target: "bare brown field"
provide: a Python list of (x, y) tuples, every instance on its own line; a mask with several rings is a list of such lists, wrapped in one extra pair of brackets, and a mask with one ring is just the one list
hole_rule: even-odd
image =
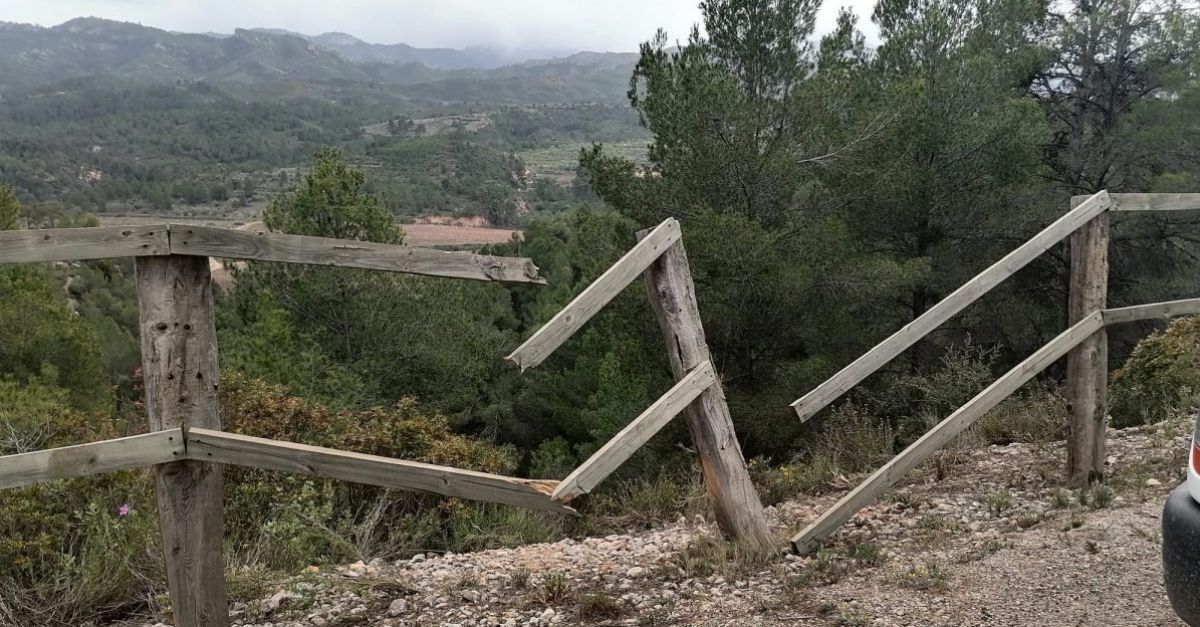
[(475, 226), (465, 226), (434, 224), (407, 224), (402, 226), (406, 235), (405, 242), (410, 245), (419, 246), (464, 246), (503, 243), (509, 241), (515, 236), (519, 238), (521, 234), (520, 230)]

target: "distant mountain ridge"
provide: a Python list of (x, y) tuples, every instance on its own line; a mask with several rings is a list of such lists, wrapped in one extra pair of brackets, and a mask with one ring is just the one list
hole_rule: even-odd
[(50, 28), (23, 25), (3, 24), (0, 30), (0, 89), (37, 86), (59, 80), (99, 75), (131, 80), (162, 82), (199, 79), (250, 82), (281, 79), (320, 80), (335, 78), (368, 79), (369, 75), (361, 68), (340, 55), (298, 37), (269, 35), (255, 31), (239, 30), (229, 37), (219, 39), (197, 34), (180, 34), (134, 24), (94, 18), (78, 18)]
[(322, 92), (335, 85), (364, 84), (395, 86), (406, 96), (444, 101), (541, 102), (620, 101), (637, 53), (579, 53), (559, 58), (531, 59), (489, 48), (448, 49), (411, 47), (405, 44), (371, 44), (343, 32), (308, 36), (278, 29), (237, 29), (231, 35), (178, 33), (132, 23), (90, 17), (78, 18), (50, 27), (0, 22), (0, 93), (43, 87), (65, 80), (84, 78), (109, 78), (140, 83), (171, 83), (202, 80), (229, 86), (253, 99), (254, 94), (298, 93), (305, 90), (278, 88), (320, 84)]
[(536, 58), (568, 56), (570, 51), (524, 50), (508, 51), (493, 47), (477, 46), (463, 49), (441, 48), (419, 48), (404, 43), (388, 44), (370, 43), (344, 32), (328, 32), (317, 35), (309, 35), (283, 29), (269, 28), (252, 29), (273, 34), (300, 37), (317, 45), (337, 52), (354, 62), (404, 64), (419, 63), (433, 69), (455, 70), (460, 69), (489, 69), (516, 64)]

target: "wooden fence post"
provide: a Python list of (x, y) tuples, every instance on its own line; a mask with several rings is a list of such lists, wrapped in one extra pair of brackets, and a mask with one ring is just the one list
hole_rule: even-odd
[[(1067, 383), (1069, 414), (1067, 429), (1067, 479), (1079, 485), (1103, 480), (1106, 420), (1107, 354), (1107, 331), (1102, 327), (1068, 354)], [(1068, 308), (1068, 324), (1074, 324), (1093, 312), (1106, 308), (1108, 267), (1109, 221), (1107, 212), (1094, 218), (1073, 234), (1070, 241), (1070, 288)], [(1073, 207), (1084, 201), (1087, 197), (1072, 198)]]
[[(773, 551), (775, 542), (764, 516), (762, 504), (752, 481), (736, 435), (720, 382), (716, 381), (685, 409), (684, 416), (699, 457), (704, 483), (719, 526), (726, 535), (758, 551)], [(692, 278), (683, 244), (681, 239), (667, 249), (645, 272), (650, 302), (665, 338), (671, 367), (676, 381), (682, 380), (695, 367), (711, 359), (699, 313)]]
[[(209, 259), (201, 256), (170, 255), (140, 257), (136, 259), (142, 360), (146, 404), (151, 431), (182, 428), (197, 427), (220, 429), (218, 406), (219, 372)], [(158, 511), (174, 622), (177, 627), (226, 627), (230, 624), (223, 571), (223, 479), (220, 465), (186, 460), (156, 466), (156, 488)]]

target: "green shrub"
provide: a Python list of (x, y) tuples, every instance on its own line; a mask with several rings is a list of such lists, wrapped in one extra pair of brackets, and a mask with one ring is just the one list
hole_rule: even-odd
[(935, 561), (930, 561), (925, 563), (913, 565), (902, 574), (898, 582), (901, 586), (915, 590), (928, 591), (940, 591), (946, 589), (949, 573), (941, 564)]
[(668, 469), (652, 477), (641, 477), (615, 482), (590, 497), (580, 510), (585, 517), (581, 524), (589, 526), (582, 531), (613, 530), (632, 527), (651, 528), (662, 523), (676, 520), (680, 515), (689, 516), (708, 511), (704, 488), (695, 470), (682, 470)]
[(1138, 343), (1123, 367), (1114, 374), (1110, 388), (1110, 409), (1113, 425), (1118, 428), (1163, 421), (1184, 410), (1200, 389), (1200, 315), (1174, 320), (1165, 331), (1152, 334)]
[(973, 397), (993, 381), (992, 364), (995, 360), (995, 351), (974, 343), (969, 338), (961, 344), (948, 347), (933, 367), (920, 372), (901, 375), (885, 388), (883, 397), (879, 402), (881, 415), (896, 416), (897, 434), (902, 442), (911, 442)]
[(806, 493), (820, 493), (836, 473), (833, 464), (826, 455), (816, 454), (804, 461), (773, 465), (763, 458), (753, 458), (749, 463), (751, 477), (757, 488), (764, 505), (773, 505)]
[[(88, 621), (122, 617), (134, 610), (145, 609), (146, 600), (155, 596), (163, 579), (154, 501), (149, 471), (137, 471), (42, 483), (4, 491), (0, 498), (0, 625), (77, 625)], [(36, 381), (23, 385), (13, 381), (0, 381), (0, 455), (103, 440), (125, 435), (104, 415), (72, 409), (72, 394), (66, 389)]]
[(546, 575), (537, 594), (538, 601), (543, 604), (552, 605), (562, 604), (570, 595), (570, 588), (568, 580), (565, 574), (557, 572)]
[(816, 437), (813, 457), (824, 456), (835, 469), (844, 472), (860, 472), (873, 469), (894, 455), (895, 434), (891, 427), (885, 422), (868, 415), (852, 403), (845, 403), (835, 408), (823, 424), (820, 432)]
[(82, 624), (89, 621), (123, 617), (145, 608), (146, 601), (162, 591), (164, 579), (150, 475), (146, 470), (40, 484), (6, 491), (0, 503), (0, 624), (62, 626)]
[(1007, 490), (1001, 489), (990, 493), (985, 498), (985, 503), (990, 514), (994, 517), (998, 517), (1014, 507), (1012, 494)]
[(1042, 386), (1034, 386), (1031, 390), (1008, 397), (976, 422), (969, 433), (979, 439), (982, 444), (1008, 444), (1013, 442), (1044, 443), (1062, 440), (1067, 419), (1067, 401), (1057, 390)]
[(40, 267), (28, 266), (0, 267), (0, 380), (10, 380), (24, 384), (33, 383), (62, 388), (68, 391), (71, 406), (82, 409), (103, 408), (108, 397), (103, 363), (95, 334), (66, 303), (51, 274)]
[(620, 600), (607, 594), (599, 593), (589, 593), (584, 595), (579, 599), (577, 613), (580, 619), (593, 622), (602, 621), (614, 621), (626, 614), (627, 609)]
[[(534, 514), (500, 506), (462, 502), (458, 500), (249, 468), (231, 467), (226, 470), (227, 532), (233, 545), (258, 562), (272, 568), (293, 570), (308, 564), (338, 562), (363, 557), (399, 557), (434, 547), (468, 550), (548, 539), (550, 533)], [(284, 388), (234, 374), (223, 376), (221, 399), (227, 430), (248, 435), (501, 474), (512, 474), (516, 467), (515, 451), (453, 433), (445, 416), (423, 413), (412, 399), (405, 399), (393, 407), (335, 411), (306, 400), (289, 396)]]
[(48, 442), (57, 438), (64, 427), (77, 422), (71, 418), (75, 413), (67, 407), (68, 399), (67, 390), (34, 382), (23, 384), (8, 380), (0, 380), (0, 455), (16, 454), (45, 448)]
[(704, 535), (694, 539), (671, 559), (671, 564), (687, 576), (695, 578), (719, 574), (728, 579), (736, 579), (763, 568), (776, 557), (771, 552), (750, 547), (740, 542), (712, 536)]
[(529, 476), (533, 478), (546, 479), (561, 479), (565, 477), (579, 465), (580, 461), (571, 451), (569, 443), (562, 436), (541, 442), (531, 454), (530, 461)]
[(808, 451), (785, 464), (772, 465), (764, 458), (752, 458), (749, 463), (750, 473), (764, 504), (772, 505), (805, 493), (818, 493), (826, 487), (831, 479), (840, 473), (854, 473), (872, 470), (893, 457), (895, 437), (893, 430), (886, 422), (868, 415), (857, 406), (848, 402), (834, 408), (824, 420)]

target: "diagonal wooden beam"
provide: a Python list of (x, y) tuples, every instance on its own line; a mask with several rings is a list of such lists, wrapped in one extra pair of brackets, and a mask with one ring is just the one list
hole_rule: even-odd
[(173, 254), (336, 266), (485, 281), (532, 283), (545, 284), (535, 264), (529, 259), (483, 255), (461, 251), (451, 251), (350, 240), (175, 224), (171, 226), (170, 250)]
[(578, 330), (592, 317), (641, 274), (673, 244), (681, 238), (680, 224), (673, 218), (669, 218), (659, 225), (505, 359), (525, 370), (539, 364)]
[[(1111, 195), (1114, 202), (1113, 211), (1171, 211), (1200, 209), (1200, 193), (1116, 193)], [(1082, 197), (1076, 196), (1073, 200)]]
[(867, 478), (793, 538), (792, 543), (795, 551), (801, 554), (809, 553), (838, 528), (895, 483), (1024, 384), (1101, 328), (1104, 324), (1101, 311), (1095, 311), (1053, 339), (998, 379)]
[(580, 495), (588, 493), (614, 471), (716, 381), (716, 374), (710, 362), (706, 360), (688, 374), (564, 479), (552, 493), (551, 498), (565, 503)]
[(17, 263), (83, 260), (117, 257), (169, 255), (168, 227), (165, 225), (97, 227), (0, 231), (0, 263)]
[(1044, 229), (1025, 243), (977, 275), (922, 314), (824, 382), (791, 404), (800, 419), (806, 420), (909, 348), (922, 338), (1032, 261), (1042, 253), (1112, 206), (1112, 202), (1107, 192), (1101, 191), (1091, 197)]
[(323, 477), (390, 488), (438, 494), (472, 500), (493, 502), (560, 513), (575, 514), (575, 510), (551, 499), (550, 495), (558, 482), (515, 478), (442, 466), (241, 435), (207, 429), (193, 428), (188, 430), (187, 457), (194, 460), (254, 467)]
[(138, 468), (180, 460), (185, 456), (184, 436), (180, 428), (141, 435), (0, 457), (0, 489), (16, 487), (41, 482)]
[(1194, 298), (1115, 308), (1110, 308), (1103, 311), (1104, 323), (1108, 325), (1137, 321), (1200, 314), (1200, 298)]

